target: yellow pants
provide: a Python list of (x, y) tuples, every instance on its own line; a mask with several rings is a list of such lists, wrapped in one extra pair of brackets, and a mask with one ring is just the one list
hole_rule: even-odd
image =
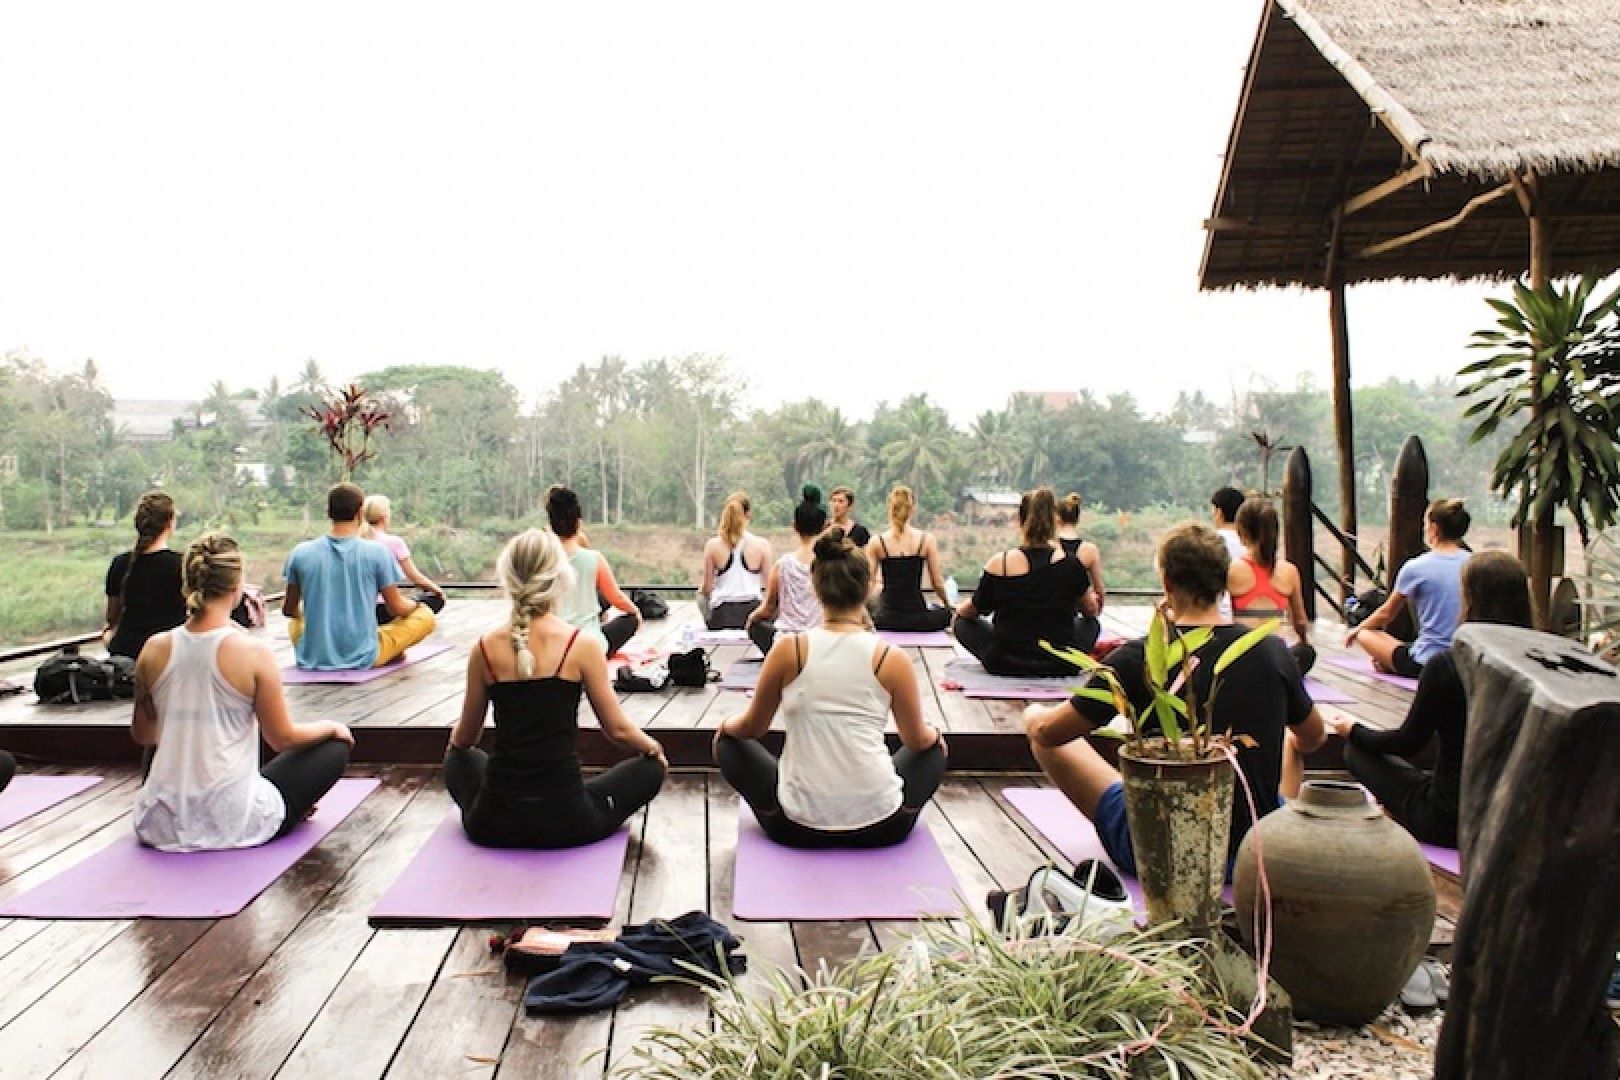
[[(378, 650), (373, 666), (382, 666), (398, 660), (408, 648), (424, 640), (434, 629), (436, 622), (434, 614), (427, 605), (419, 603), (410, 614), (395, 619), (377, 628)], [(301, 615), (288, 620), (289, 639), (296, 644), (303, 634), (304, 621)]]

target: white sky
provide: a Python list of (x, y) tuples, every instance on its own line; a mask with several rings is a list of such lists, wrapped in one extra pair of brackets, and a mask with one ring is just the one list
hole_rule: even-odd
[[(498, 367), (528, 396), (544, 390), (580, 362), (615, 352), (631, 360), (690, 352), (724, 353), (746, 373), (755, 403), (818, 395), (865, 416), (875, 401), (925, 389), (963, 422), (1016, 389), (1130, 390), (1154, 410), (1187, 386), (1223, 397), (1259, 372), (1286, 386), (1307, 370), (1328, 385), (1327, 303), (1321, 293), (1198, 294), (1195, 279), (1223, 148), (1261, 5), (1255, 0), (1167, 0), (1154, 4), (905, 2), (561, 4), (86, 4), (54, 1), (0, 6), (0, 349), (25, 346), (60, 367), (94, 357), (119, 397), (200, 397), (215, 377), (236, 388), (290, 378), (310, 355), (333, 377), (400, 362)], [(1462, 363), (1467, 333), (1487, 320), (1480, 287), (1405, 285), (1354, 289), (1349, 300), (1356, 382), (1448, 374)]]

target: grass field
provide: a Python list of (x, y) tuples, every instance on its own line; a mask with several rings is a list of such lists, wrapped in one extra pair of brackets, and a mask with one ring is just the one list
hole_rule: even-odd
[[(42, 532), (6, 532), (0, 545), (0, 647), (95, 631), (101, 625), (104, 601), (103, 584), (108, 560), (131, 542), (132, 533), (104, 526), (59, 529), (49, 536)], [(675, 525), (587, 526), (593, 544), (607, 555), (621, 583), (696, 584), (706, 535)], [(405, 525), (399, 530), (409, 541), (418, 567), (439, 581), (490, 580), (499, 549), (506, 539), (532, 522), (492, 521), (475, 530)], [(1134, 514), (1088, 515), (1081, 532), (1102, 548), (1107, 582), (1113, 588), (1153, 588), (1156, 584), (1152, 561), (1154, 540), (1170, 525), (1189, 518), (1191, 513), (1165, 509)], [(965, 584), (975, 581), (984, 562), (995, 552), (1017, 541), (1013, 527), (941, 522), (932, 526), (942, 553), (945, 572)], [(279, 590), (284, 556), (297, 541), (316, 534), (323, 523), (292, 519), (241, 526), (234, 531), (248, 556), (248, 579)], [(1479, 528), (1469, 537), (1476, 548), (1507, 545), (1509, 533), (1503, 528)], [(778, 552), (795, 543), (789, 528), (763, 530)], [(203, 527), (184, 527), (173, 545), (183, 548)], [(1330, 540), (1318, 537), (1318, 551), (1330, 552)], [(1380, 526), (1365, 529), (1369, 535), (1382, 535)]]

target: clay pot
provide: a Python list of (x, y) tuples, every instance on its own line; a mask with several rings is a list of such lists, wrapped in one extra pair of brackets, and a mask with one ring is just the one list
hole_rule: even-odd
[(1197, 763), (1155, 759), (1150, 745), (1144, 755), (1122, 749), (1119, 760), (1127, 815), (1138, 875), (1151, 925), (1180, 920), (1191, 934), (1207, 936), (1219, 923), (1229, 839), (1234, 783), (1233, 767), (1225, 757)]
[(1436, 899), (1428, 862), (1411, 835), (1382, 812), (1363, 788), (1351, 782), (1305, 782), (1299, 798), (1263, 818), (1241, 844), (1233, 876), (1239, 928), (1251, 946), (1259, 887), (1256, 860), (1257, 838), (1262, 851), (1273, 904), (1274, 942), (1270, 975), (1293, 996), (1295, 1014), (1328, 1024), (1360, 1025), (1373, 1019), (1394, 1000), (1426, 949), (1434, 922)]

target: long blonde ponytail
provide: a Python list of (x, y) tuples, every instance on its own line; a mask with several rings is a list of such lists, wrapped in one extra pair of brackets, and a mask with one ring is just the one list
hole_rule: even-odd
[(529, 628), (532, 619), (552, 612), (575, 583), (575, 575), (558, 538), (548, 530), (530, 529), (512, 539), (503, 550), (497, 565), (497, 577), (511, 604), (511, 638), (515, 652), (519, 678), (531, 678), (534, 672), (533, 659), (528, 647)]
[(728, 546), (735, 548), (743, 535), (747, 522), (747, 516), (751, 511), (751, 504), (746, 494), (738, 490), (729, 496), (722, 510), (718, 526), (718, 533)]

